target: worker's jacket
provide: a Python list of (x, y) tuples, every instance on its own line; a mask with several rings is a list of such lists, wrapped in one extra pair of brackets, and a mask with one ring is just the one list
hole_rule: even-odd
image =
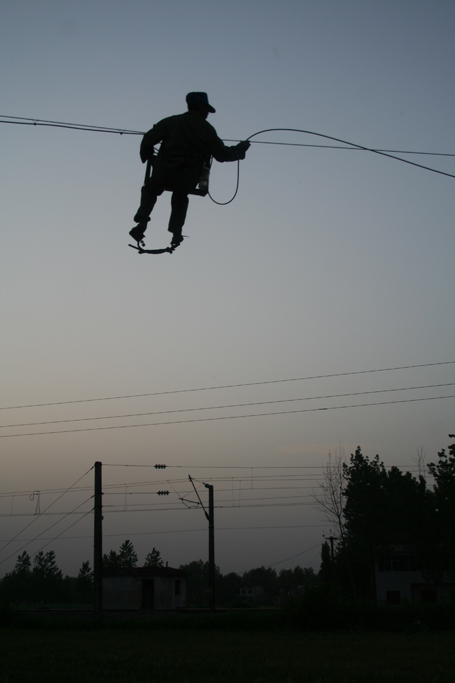
[(241, 144), (229, 147), (219, 138), (213, 126), (193, 111), (163, 119), (144, 135), (140, 149), (140, 155), (143, 163), (154, 155), (154, 146), (161, 143), (156, 161), (161, 170), (173, 171), (183, 166), (192, 166), (202, 169), (203, 165), (213, 156), (218, 162), (234, 161), (245, 158), (245, 150)]

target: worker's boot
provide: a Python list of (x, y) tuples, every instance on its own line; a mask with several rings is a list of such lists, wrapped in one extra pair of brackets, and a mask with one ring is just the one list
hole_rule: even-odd
[(182, 242), (184, 239), (180, 231), (180, 233), (173, 233), (171, 244), (171, 247), (174, 248), (178, 247)]
[(147, 222), (149, 221), (142, 221), (132, 228), (132, 229), (129, 233), (130, 236), (138, 243), (142, 242), (145, 232), (147, 228)]

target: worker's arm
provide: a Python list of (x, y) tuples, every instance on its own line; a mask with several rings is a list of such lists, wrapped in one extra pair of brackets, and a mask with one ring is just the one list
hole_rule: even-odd
[(208, 123), (209, 128), (207, 128), (208, 136), (208, 141), (211, 155), (219, 162), (227, 162), (234, 161), (245, 158), (246, 150), (250, 147), (250, 143), (247, 141), (243, 141), (234, 146), (226, 146), (222, 140), (218, 136), (214, 128)]
[(153, 126), (153, 128), (146, 133), (143, 137), (140, 148), (140, 157), (142, 162), (144, 163), (148, 160), (153, 158), (154, 154), (154, 146), (162, 141), (166, 132), (166, 118)]

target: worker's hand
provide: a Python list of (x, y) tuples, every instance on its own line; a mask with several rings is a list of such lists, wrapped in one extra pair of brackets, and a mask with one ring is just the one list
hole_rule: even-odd
[(236, 148), (240, 151), (241, 155), (240, 158), (243, 159), (245, 158), (245, 154), (247, 150), (248, 150), (250, 146), (250, 142), (247, 140), (239, 142)]
[(154, 163), (155, 151), (153, 147), (145, 146), (147, 145), (142, 144), (140, 148), (140, 156), (142, 163), (146, 163), (145, 162), (150, 160), (153, 167)]

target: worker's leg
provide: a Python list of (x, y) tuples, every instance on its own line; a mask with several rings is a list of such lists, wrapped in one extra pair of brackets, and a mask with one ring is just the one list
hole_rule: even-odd
[(147, 223), (154, 207), (158, 196), (160, 193), (156, 183), (150, 181), (142, 187), (141, 194), (141, 200), (139, 208), (134, 217), (134, 220), (138, 223)]
[(182, 229), (185, 222), (189, 201), (186, 193), (179, 191), (174, 191), (171, 200), (171, 215), (170, 217), (168, 231), (173, 234), (173, 243), (175, 242), (180, 243), (182, 239)]
[(156, 203), (157, 198), (164, 190), (164, 186), (161, 178), (152, 175), (151, 179), (143, 185), (141, 192), (141, 200), (139, 208), (133, 219), (138, 223), (129, 233), (133, 239), (139, 242), (141, 241), (147, 228), (147, 224), (151, 213)]
[(171, 205), (172, 209), (168, 229), (174, 236), (172, 242), (178, 244), (182, 241), (182, 229), (185, 222), (189, 202), (188, 197), (188, 193), (196, 187), (200, 177), (200, 169), (190, 166), (180, 168), (178, 174), (174, 175), (172, 186), (174, 190), (171, 199)]

